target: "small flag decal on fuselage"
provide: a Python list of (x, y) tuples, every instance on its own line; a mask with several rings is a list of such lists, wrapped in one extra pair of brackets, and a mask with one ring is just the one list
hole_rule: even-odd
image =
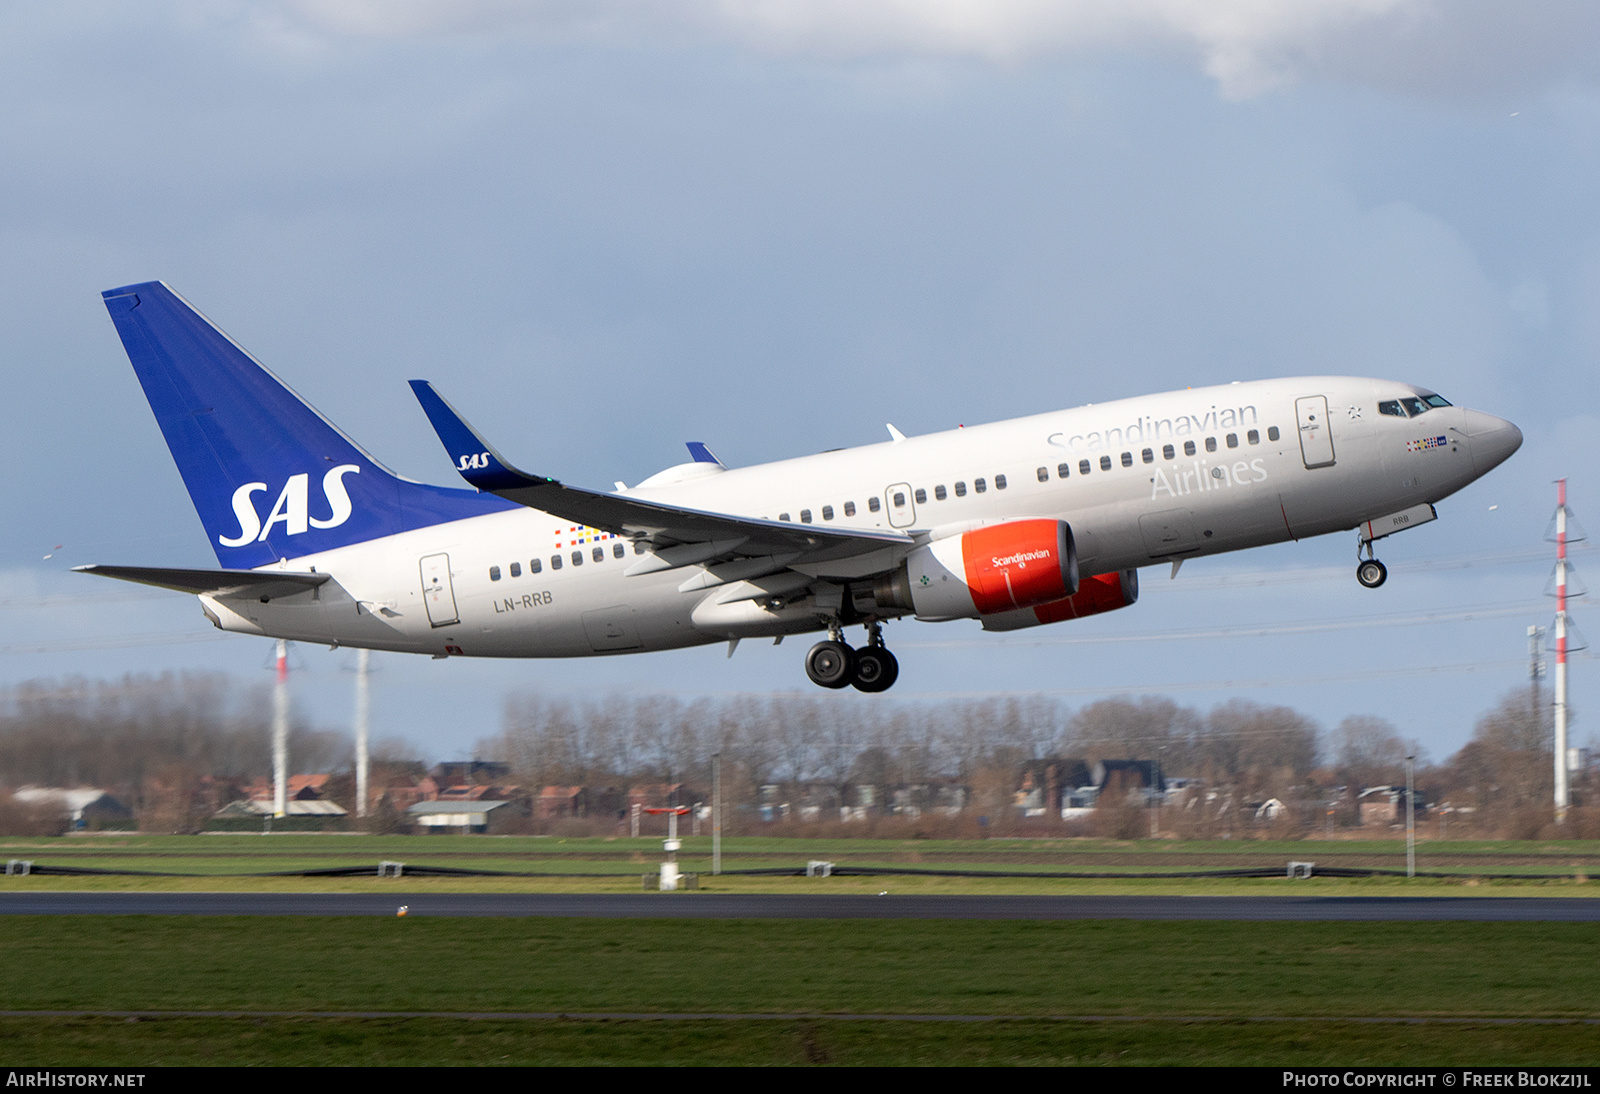
[(1419, 452), (1447, 446), (1447, 436), (1440, 436), (1420, 439), (1407, 442), (1407, 452)]
[(571, 526), (564, 535), (559, 530), (555, 533), (559, 537), (555, 544), (557, 549), (567, 546), (574, 546), (591, 542), (599, 543), (603, 541), (617, 538), (615, 534), (607, 533), (585, 526)]

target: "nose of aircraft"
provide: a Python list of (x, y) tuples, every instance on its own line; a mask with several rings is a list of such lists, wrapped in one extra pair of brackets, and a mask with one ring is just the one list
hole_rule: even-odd
[(1478, 474), (1484, 474), (1507, 459), (1521, 446), (1523, 439), (1521, 431), (1509, 421), (1476, 410), (1462, 409), (1462, 432), (1467, 436), (1474, 467)]

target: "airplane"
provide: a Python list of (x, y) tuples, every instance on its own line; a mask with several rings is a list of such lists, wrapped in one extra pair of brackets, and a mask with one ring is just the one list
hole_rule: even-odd
[[(978, 619), (985, 631), (1010, 631), (1118, 610), (1137, 602), (1139, 568), (1170, 564), (1174, 578), (1183, 560), (1342, 531), (1357, 531), (1358, 582), (1375, 589), (1387, 578), (1374, 541), (1437, 519), (1436, 504), (1508, 459), (1523, 441), (1517, 426), (1408, 383), (1325, 375), (1252, 381), (1144, 396), (915, 437), (889, 426), (889, 441), (747, 467), (726, 467), (703, 442), (688, 443), (691, 460), (610, 492), (575, 486), (515, 468), (425, 380), (410, 385), (466, 487), (447, 488), (409, 480), (388, 470), (162, 282), (105, 290), (106, 305), (222, 567), (217, 571), (95, 564), (77, 570), (194, 594), (214, 626), (235, 633), (444, 657), (556, 658), (645, 652), (717, 643), (824, 632), (803, 661), (808, 678), (824, 688), (885, 692), (900, 672), (882, 637), (886, 621)], [(860, 625), (866, 640), (853, 649), (844, 628)]]

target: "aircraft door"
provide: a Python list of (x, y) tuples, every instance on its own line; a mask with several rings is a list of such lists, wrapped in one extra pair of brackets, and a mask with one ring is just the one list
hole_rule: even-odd
[(1325, 396), (1300, 397), (1296, 401), (1297, 424), (1304, 465), (1308, 469), (1334, 465), (1335, 458), (1329, 423), (1327, 401)]
[(421, 580), (429, 621), (434, 628), (459, 623), (459, 616), (453, 592), (448, 555), (441, 553), (422, 557), (420, 561)]
[(915, 510), (912, 491), (907, 483), (890, 485), (885, 492), (885, 498), (890, 524), (896, 528), (910, 527), (915, 521)]

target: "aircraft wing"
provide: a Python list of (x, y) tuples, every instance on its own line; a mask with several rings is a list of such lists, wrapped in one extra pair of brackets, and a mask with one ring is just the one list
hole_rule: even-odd
[(715, 558), (776, 556), (788, 559), (790, 565), (832, 562), (898, 547), (910, 547), (915, 542), (906, 533), (828, 528), (695, 510), (643, 499), (570, 486), (553, 479), (530, 475), (514, 468), (451, 407), (427, 381), (412, 380), (412, 388), (460, 474), (470, 485), (536, 510), (617, 535), (650, 541), (663, 565), (645, 569), (705, 562)]
[(227, 596), (244, 596), (266, 600), (307, 591), (325, 583), (331, 578), (329, 574), (277, 571), (184, 569), (107, 565), (85, 565), (74, 567), (75, 572), (87, 573), (194, 594), (213, 594)]

